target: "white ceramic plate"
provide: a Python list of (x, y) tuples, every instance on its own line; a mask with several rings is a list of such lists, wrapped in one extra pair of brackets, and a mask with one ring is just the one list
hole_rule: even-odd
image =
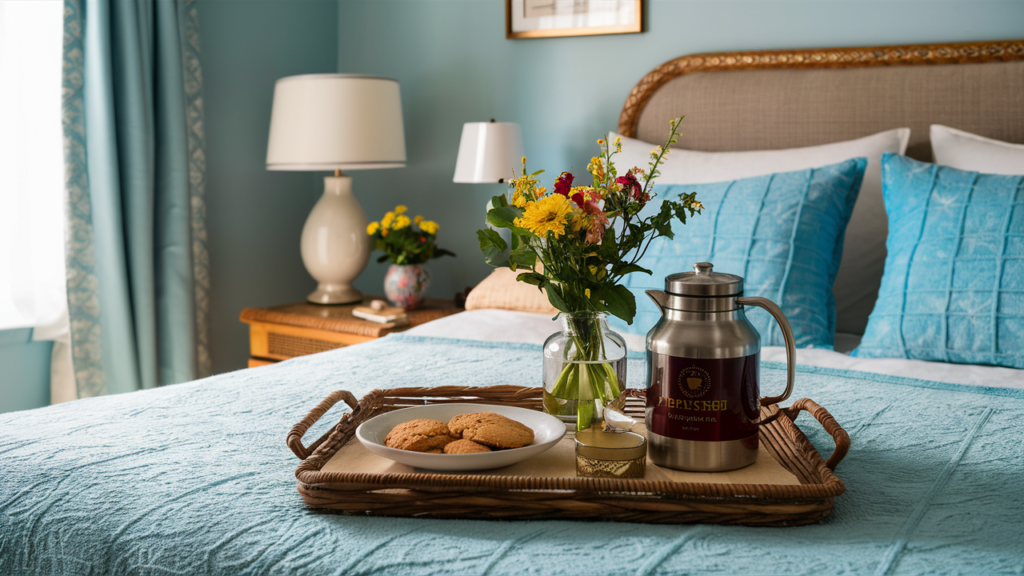
[[(356, 437), (370, 452), (409, 466), (436, 471), (450, 472), (488, 470), (508, 466), (540, 454), (552, 447), (564, 436), (567, 430), (565, 423), (543, 412), (516, 407), (460, 403), (408, 407), (379, 415), (361, 424), (356, 431)], [(397, 425), (410, 420), (424, 418), (446, 422), (458, 415), (477, 412), (493, 412), (517, 421), (531, 428), (534, 432), (535, 438), (531, 444), (521, 448), (501, 450), (485, 453), (451, 455), (447, 454), (430, 454), (391, 448), (384, 445), (385, 436)]]

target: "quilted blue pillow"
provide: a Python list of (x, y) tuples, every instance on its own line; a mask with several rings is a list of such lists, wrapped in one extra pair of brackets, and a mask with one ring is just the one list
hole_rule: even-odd
[(885, 269), (881, 287), (863, 339), (852, 355), (864, 358), (903, 358), (1024, 368), (1024, 176), (1004, 176), (975, 173), (917, 161), (900, 155), (886, 154), (882, 158), (883, 195), (889, 223)]
[[(715, 271), (735, 274), (745, 277), (745, 295), (766, 297), (779, 304), (792, 326), (798, 347), (833, 348), (836, 314), (832, 286), (839, 268), (845, 231), (858, 195), (867, 161), (862, 157), (823, 167), (710, 184), (657, 186), (659, 198), (673, 197), (682, 192), (695, 192), (706, 209), (683, 226), (676, 222), (673, 227), (674, 239), (660, 238), (653, 242), (639, 264), (653, 271), (652, 275), (637, 273), (626, 276), (624, 283), (637, 297), (637, 314), (632, 327), (617, 319), (612, 321), (613, 328), (621, 332), (646, 334), (660, 318), (659, 310), (642, 291), (649, 288), (664, 289), (664, 278), (670, 274), (692, 270), (694, 262), (713, 262)], [(758, 308), (747, 308), (747, 317), (760, 333), (763, 345), (785, 345), (781, 331), (768, 313)], [(661, 202), (652, 202), (649, 209), (657, 209)]]

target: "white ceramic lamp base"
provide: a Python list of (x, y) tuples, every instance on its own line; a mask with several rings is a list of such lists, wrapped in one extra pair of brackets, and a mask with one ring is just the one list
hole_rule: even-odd
[(306, 298), (310, 302), (320, 304), (346, 304), (362, 301), (363, 294), (353, 287), (352, 283), (364, 269), (369, 259), (371, 248), (371, 239), (366, 230), (368, 220), (361, 206), (351, 193), (351, 177), (325, 177), (325, 192), (313, 209), (304, 226), (301, 239), (301, 251), (304, 264), (311, 276), (318, 281), (318, 288)]

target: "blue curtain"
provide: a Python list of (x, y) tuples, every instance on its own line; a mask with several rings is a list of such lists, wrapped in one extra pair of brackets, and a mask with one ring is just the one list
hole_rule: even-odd
[(65, 148), (68, 207), (67, 246), (70, 343), (75, 384), (79, 397), (131, 391), (191, 380), (208, 371), (205, 328), (207, 283), (203, 197), (202, 99), (195, 11), (191, 0), (65, 0), (64, 102)]

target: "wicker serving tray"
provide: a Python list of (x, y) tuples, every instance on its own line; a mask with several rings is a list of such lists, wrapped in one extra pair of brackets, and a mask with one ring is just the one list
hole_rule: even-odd
[[(480, 519), (596, 519), (652, 523), (686, 523), (699, 522), (756, 525), (799, 525), (818, 522), (831, 512), (834, 498), (846, 491), (843, 483), (833, 472), (849, 448), (849, 437), (827, 411), (810, 399), (800, 399), (787, 409), (773, 405), (762, 409), (764, 415), (776, 418), (760, 428), (762, 459), (743, 472), (758, 481), (738, 483), (731, 480), (734, 474), (690, 474), (662, 469), (649, 463), (646, 479), (617, 479), (539, 476), (515, 471), (515, 467), (477, 474), (450, 474), (423, 472), (395, 464), (388, 468), (368, 465), (358, 451), (366, 451), (353, 436), (357, 425), (379, 414), (415, 405), (461, 402), (508, 405), (541, 410), (541, 389), (512, 386), (472, 387), (447, 386), (443, 387), (375, 390), (358, 401), (347, 391), (333, 392), (288, 433), (287, 444), (302, 461), (296, 471), (299, 492), (308, 506), (355, 514)], [(837, 448), (825, 462), (793, 421), (802, 410), (810, 413), (834, 439)], [(306, 448), (301, 436), (335, 404), (343, 399), (352, 408), (331, 431)], [(643, 398), (631, 398), (626, 410), (642, 421), (644, 407)], [(767, 470), (764, 483), (756, 476)], [(562, 442), (572, 442), (570, 434)]]

